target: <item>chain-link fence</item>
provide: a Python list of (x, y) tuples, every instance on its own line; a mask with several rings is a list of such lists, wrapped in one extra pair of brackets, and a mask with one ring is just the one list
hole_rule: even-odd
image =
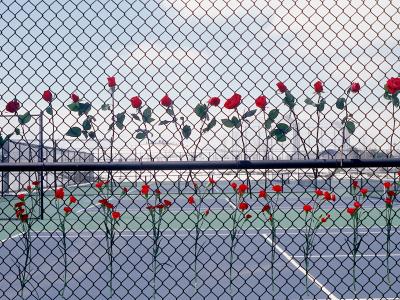
[(0, 295), (2, 299), (148, 299), (314, 299), (397, 298), (400, 292), (399, 275), (398, 201), (399, 113), (400, 1), (361, 2), (353, 1), (182, 1), (25, 1), (0, 1), (1, 180), (0, 225)]

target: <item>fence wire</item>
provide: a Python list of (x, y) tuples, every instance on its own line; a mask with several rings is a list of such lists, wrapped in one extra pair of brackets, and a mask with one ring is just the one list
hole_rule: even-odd
[(230, 299), (324, 299), (399, 298), (399, 237), (398, 192), (400, 57), (399, 1), (364, 2), (360, 1), (191, 1), (173, 0), (152, 1), (43, 1), (25, 0), (21, 1), (0, 1), (0, 125), (1, 177), (0, 226), (0, 297), (6, 299)]

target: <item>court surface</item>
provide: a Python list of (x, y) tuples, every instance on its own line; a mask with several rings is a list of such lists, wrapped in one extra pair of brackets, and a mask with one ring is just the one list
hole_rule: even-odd
[[(357, 262), (357, 295), (348, 287), (352, 285), (350, 249), (346, 241), (353, 235), (346, 209), (353, 199), (342, 185), (333, 189), (338, 196), (336, 202), (324, 204), (323, 209), (332, 214), (332, 220), (318, 230), (314, 250), (311, 256), (312, 265), (308, 276), (310, 283), (309, 294), (306, 294), (304, 260), (301, 248), (305, 241), (301, 231), (304, 226), (302, 208), (311, 198), (312, 190), (299, 187), (285, 188), (282, 196), (278, 199), (279, 209), (275, 216), (279, 223), (278, 233), (279, 240), (276, 246), (277, 259), (273, 266), (275, 275), (275, 288), (273, 292), (271, 287), (270, 268), (271, 241), (269, 228), (260, 212), (264, 202), (256, 197), (263, 183), (252, 182), (253, 196), (247, 195), (246, 199), (251, 208), (252, 219), (243, 225), (235, 252), (237, 256), (234, 266), (236, 299), (270, 299), (272, 292), (277, 299), (330, 299), (353, 299), (391, 299), (400, 294), (400, 284), (396, 276), (400, 273), (398, 245), (400, 241), (398, 203), (394, 205), (395, 214), (391, 240), (391, 287), (383, 280), (386, 274), (385, 257), (385, 221), (382, 214), (384, 207), (380, 192), (372, 193), (363, 206), (368, 213), (359, 232), (364, 235)], [(229, 216), (234, 212), (235, 197), (225, 183), (219, 182), (218, 187), (205, 193), (202, 205), (202, 211), (209, 207), (210, 211), (202, 228), (201, 240), (205, 248), (199, 259), (199, 275), (201, 279), (197, 293), (192, 286), (194, 273), (193, 269), (194, 221), (193, 207), (187, 203), (187, 197), (193, 193), (188, 188), (180, 195), (176, 183), (161, 184), (162, 198), (172, 200), (173, 204), (164, 219), (162, 249), (159, 260), (166, 263), (157, 274), (157, 299), (191, 298), (198, 299), (229, 299), (229, 235), (232, 224)], [(137, 188), (128, 183), (122, 183), (115, 191), (115, 196), (109, 199), (123, 215), (117, 229), (114, 251), (115, 260), (113, 285), (117, 298), (148, 299), (152, 294), (151, 280), (152, 274), (151, 268), (152, 226), (146, 206), (154, 203), (154, 197), (146, 199), (139, 194), (140, 183)], [(79, 201), (68, 218), (68, 253), (69, 259), (67, 297), (81, 299), (106, 299), (108, 295), (107, 282), (108, 278), (105, 236), (101, 226), (102, 218), (98, 202), (101, 198), (91, 185), (69, 188), (65, 195), (74, 194)], [(57, 246), (60, 240), (54, 200), (49, 190), (44, 201), (44, 219), (36, 221), (33, 227), (33, 262), (31, 271), (35, 289), (30, 298), (50, 299), (56, 298), (63, 284), (61, 278), (63, 267), (60, 262), (61, 252)], [(0, 299), (14, 299), (19, 288), (19, 283), (16, 277), (15, 259), (22, 255), (22, 241), (17, 221), (1, 221), (0, 246), (1, 272)], [(121, 186), (129, 187), (128, 195), (120, 196)], [(5, 201), (1, 203), (4, 215), (10, 209)], [(15, 203), (15, 197), (9, 196), (9, 203)]]

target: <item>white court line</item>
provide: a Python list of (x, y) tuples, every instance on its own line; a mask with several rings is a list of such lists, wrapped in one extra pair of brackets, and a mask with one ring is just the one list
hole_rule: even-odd
[(0, 241), (3, 245), (6, 241), (13, 239), (22, 235), (23, 235), (23, 233), (20, 233), (16, 234)]
[[(334, 300), (341, 300), (338, 298), (329, 290), (313, 276), (309, 273), (307, 274), (306, 270), (290, 255), (283, 249), (277, 244), (274, 245), (272, 240), (268, 235), (264, 233), (265, 234), (260, 234), (273, 246), (285, 257), (288, 262), (292, 264), (295, 268), (301, 272), (311, 280), (311, 282), (315, 284), (320, 287), (322, 291), (326, 294), (329, 299)], [(231, 206), (236, 208), (236, 207), (227, 197), (226, 200)]]

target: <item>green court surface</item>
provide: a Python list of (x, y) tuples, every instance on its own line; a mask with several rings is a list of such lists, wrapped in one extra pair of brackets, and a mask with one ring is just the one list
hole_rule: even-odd
[[(132, 184), (124, 183), (115, 189), (114, 196), (110, 197), (110, 201), (122, 215), (116, 229), (120, 231), (130, 231), (135, 232), (140, 231), (151, 232), (152, 225), (149, 213), (145, 207), (149, 204), (154, 204), (154, 197), (144, 198), (137, 189), (132, 188)], [(72, 194), (78, 199), (78, 203), (73, 207), (73, 213), (67, 217), (67, 229), (75, 232), (90, 231), (96, 232), (103, 229), (101, 225), (104, 219), (98, 202), (101, 198), (95, 188), (91, 185), (66, 188), (65, 198)], [(235, 199), (232, 192), (223, 192), (216, 190), (212, 193), (209, 189), (204, 195), (201, 210), (210, 209), (210, 214), (206, 217), (202, 226), (203, 230), (212, 229), (210, 230), (232, 229), (232, 221), (231, 216), (234, 212), (234, 205)], [(187, 203), (187, 199), (193, 192), (178, 193), (176, 188), (170, 188), (171, 192), (163, 190), (162, 199), (171, 199), (174, 203), (163, 218), (162, 229), (167, 229), (175, 231), (182, 230), (190, 231), (195, 228), (195, 219), (194, 208)], [(303, 204), (310, 201), (312, 192), (304, 191), (286, 192), (277, 200), (279, 208), (274, 215), (280, 229), (294, 228), (300, 230), (304, 227), (304, 214), (302, 210)], [(351, 195), (344, 189), (335, 192), (342, 195), (334, 202), (325, 203), (317, 214), (330, 213), (332, 217), (322, 227), (329, 228), (346, 228), (350, 226), (350, 218), (346, 211), (347, 206), (354, 200)], [(46, 191), (44, 199), (43, 219), (38, 218), (33, 225), (33, 232), (53, 232), (58, 230), (59, 218), (56, 208), (56, 201), (53, 196), (53, 191)], [(14, 219), (14, 204), (18, 201), (15, 196), (5, 196), (0, 203), (3, 217), (12, 218), (0, 221), (0, 240), (4, 241), (20, 233), (20, 221)], [(381, 198), (371, 198), (365, 200), (364, 207), (366, 214), (362, 224), (363, 228), (378, 227), (383, 228), (386, 224), (383, 212), (385, 208)], [(265, 219), (261, 212), (262, 205), (266, 203), (256, 198), (258, 192), (254, 192), (253, 198), (246, 194), (245, 200), (250, 204), (250, 209), (247, 213), (251, 214), (252, 218), (244, 222), (242, 228), (261, 230), (269, 227), (269, 223)], [(393, 209), (396, 216), (393, 220), (393, 227), (400, 226), (399, 210), (396, 204)], [(122, 186), (129, 186), (132, 190), (127, 195), (121, 196)], [(39, 201), (35, 210), (35, 215), (40, 216)]]

